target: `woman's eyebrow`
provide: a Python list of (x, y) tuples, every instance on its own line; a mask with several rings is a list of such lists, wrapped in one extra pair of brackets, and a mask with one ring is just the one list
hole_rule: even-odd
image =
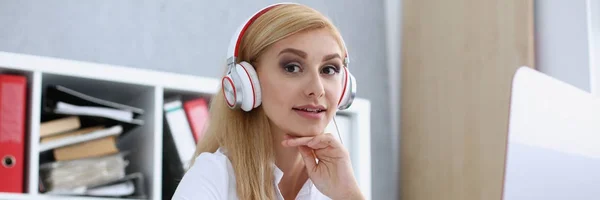
[(332, 54), (324, 56), (323, 60), (322, 60), (323, 62), (329, 60), (336, 58), (340, 58), (341, 59), (340, 55), (336, 53)]
[(292, 53), (297, 55), (305, 59), (306, 59), (307, 55), (307, 53), (303, 51), (297, 49), (291, 48), (287, 48), (283, 50), (278, 54), (280, 55), (284, 53)]

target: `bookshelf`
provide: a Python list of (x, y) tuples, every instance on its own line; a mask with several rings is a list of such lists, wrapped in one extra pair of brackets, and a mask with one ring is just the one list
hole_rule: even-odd
[[(91, 200), (100, 199), (126, 199), (124, 198), (105, 198), (43, 194), (38, 192), (40, 125), (41, 109), (44, 87), (50, 84), (60, 84), (79, 91), (108, 100), (141, 108), (145, 111), (142, 117), (144, 124), (128, 133), (119, 144), (119, 148), (130, 150), (128, 171), (139, 171), (143, 173), (148, 199), (162, 199), (162, 168), (163, 104), (165, 99), (179, 94), (185, 99), (197, 97), (204, 97), (209, 98), (216, 93), (219, 85), (219, 79), (197, 76), (95, 63), (6, 52), (0, 52), (0, 73), (12, 73), (21, 74), (27, 76), (28, 100), (26, 136), (25, 141), (26, 146), (25, 157), (25, 193), (21, 194), (7, 193), (0, 192), (0, 200), (41, 199), (54, 199), (58, 200), (75, 199)], [(345, 142), (352, 142), (351, 152), (356, 173), (364, 192), (370, 196), (371, 175), (370, 140), (370, 101), (363, 99), (357, 98), (352, 107), (339, 113), (349, 119), (351, 129), (350, 140)]]

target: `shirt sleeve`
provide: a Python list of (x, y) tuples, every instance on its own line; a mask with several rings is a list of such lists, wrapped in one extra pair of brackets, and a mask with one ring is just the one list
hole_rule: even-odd
[(197, 157), (193, 166), (184, 174), (173, 195), (172, 200), (191, 200), (195, 199), (218, 200), (222, 200), (227, 199), (228, 187), (228, 175), (226, 161), (226, 157), (217, 155), (210, 153), (202, 153)]

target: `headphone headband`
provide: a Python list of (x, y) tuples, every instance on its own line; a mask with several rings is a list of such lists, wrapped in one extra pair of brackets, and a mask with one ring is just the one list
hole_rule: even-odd
[[(230, 40), (230, 42), (227, 53), (227, 65), (232, 66), (234, 65), (238, 56), (239, 48), (243, 36), (250, 25), (259, 17), (271, 9), (277, 6), (287, 4), (300, 5), (296, 3), (283, 2), (285, 3), (277, 3), (269, 5), (258, 11), (254, 14), (244, 23), (240, 26), (238, 28), (233, 36)], [(344, 64), (348, 67), (349, 61), (348, 51), (342, 37), (341, 39), (342, 45), (345, 51)]]
[(279, 5), (286, 4), (290, 4), (288, 3), (277, 3), (268, 6), (258, 11), (250, 17), (247, 21), (237, 28), (236, 32), (230, 40), (230, 43), (228, 48), (227, 57), (227, 65), (231, 65), (235, 63), (235, 58), (239, 57), (238, 56), (239, 48), (242, 38), (245, 33), (247, 29), (256, 19), (269, 10)]

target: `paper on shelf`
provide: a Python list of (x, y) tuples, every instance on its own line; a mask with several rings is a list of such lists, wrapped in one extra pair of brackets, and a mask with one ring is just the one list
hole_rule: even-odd
[(48, 186), (48, 192), (59, 192), (83, 190), (84, 191), (89, 187), (99, 186), (106, 183), (116, 181), (124, 178), (126, 174), (125, 170), (129, 163), (129, 161), (124, 158), (124, 152), (107, 156), (67, 161), (59, 161), (45, 164), (40, 166), (40, 175), (44, 184)]
[(135, 190), (135, 186), (132, 180), (127, 182), (119, 183), (113, 185), (109, 185), (88, 189), (84, 186), (71, 189), (60, 189), (48, 191), (48, 192), (44, 194), (62, 195), (75, 195), (98, 196), (108, 196), (115, 197), (126, 196), (134, 194)]
[(87, 106), (79, 106), (58, 101), (54, 112), (62, 114), (79, 115), (88, 115), (99, 116), (103, 117), (110, 118), (121, 121), (129, 122), (133, 120), (133, 113), (130, 111), (121, 110), (110, 108), (103, 107)]
[(116, 136), (122, 133), (123, 129), (121, 125), (116, 125), (109, 128), (100, 130), (85, 134), (76, 136), (63, 138), (46, 142), (40, 144), (39, 148), (39, 152), (43, 152), (60, 147), (66, 146), (83, 142), (97, 139), (109, 136)]
[(135, 186), (133, 182), (134, 181), (126, 181), (128, 182), (119, 183), (117, 184), (104, 186), (90, 189), (86, 192), (87, 195), (98, 196), (123, 196), (132, 195), (135, 191)]
[(138, 108), (131, 106), (114, 102), (94, 97), (91, 96), (74, 90), (61, 85), (53, 85), (47, 88), (50, 90), (48, 91), (53, 92), (58, 92), (58, 93), (71, 95), (73, 97), (86, 101), (99, 105), (101, 105), (114, 108), (120, 110), (124, 110), (129, 111), (140, 114), (143, 114), (144, 110), (140, 108)]

